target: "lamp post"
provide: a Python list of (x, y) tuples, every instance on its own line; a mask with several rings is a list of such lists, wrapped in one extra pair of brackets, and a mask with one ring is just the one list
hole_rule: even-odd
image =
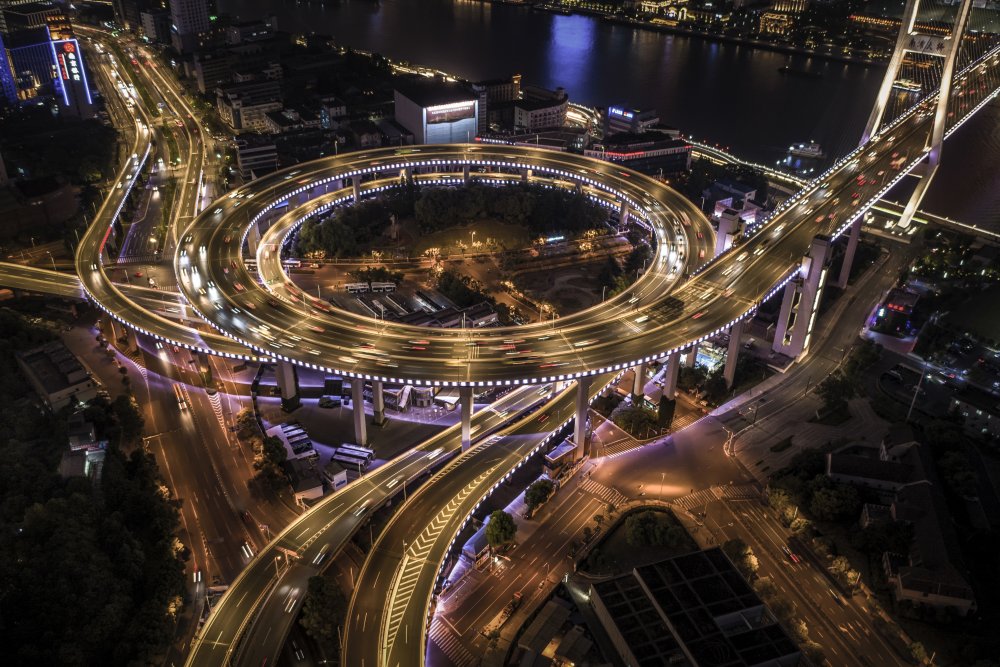
[(57, 271), (55, 261), (54, 263), (54, 258), (51, 253), (52, 252), (46, 251), (46, 253), (49, 257), (52, 264), (53, 270), (53, 271)]
[(280, 575), (279, 563), (282, 559), (282, 555), (277, 555), (274, 559), (276, 570), (276, 576)]

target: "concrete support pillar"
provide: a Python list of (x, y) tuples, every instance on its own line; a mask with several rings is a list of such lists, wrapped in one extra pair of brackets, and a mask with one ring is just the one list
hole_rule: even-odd
[(740, 235), (741, 229), (741, 221), (737, 213), (726, 210), (720, 216), (714, 256), (718, 256), (730, 248), (731, 248), (736, 238)]
[(632, 394), (634, 399), (640, 399), (644, 396), (645, 382), (646, 384), (645, 373), (646, 368), (645, 364), (639, 364), (633, 368), (634, 374)]
[(300, 400), (297, 372), (295, 366), (289, 362), (283, 361), (279, 361), (276, 366), (275, 371), (277, 383), (281, 393), (281, 397), (282, 409), (287, 412), (291, 412), (300, 407)]
[(199, 352), (197, 355), (198, 365), (198, 370), (203, 380), (205, 387), (214, 387), (214, 377), (208, 354)]
[(744, 328), (745, 321), (742, 320), (732, 326), (729, 333), (730, 337), (724, 368), (724, 377), (727, 389), (732, 388), (734, 381), (736, 367), (741, 346), (741, 339)]
[(353, 199), (354, 205), (358, 203), (360, 199), (360, 176), (356, 176), (351, 179), (352, 181), (352, 187)]
[(467, 164), (463, 166), (463, 180), (465, 185), (469, 184), (471, 180), (471, 172), (470, 165)]
[(620, 225), (623, 226), (627, 225), (629, 218), (630, 210), (628, 205), (625, 201), (621, 201), (619, 210), (620, 218)]
[(529, 180), (532, 172), (531, 169), (520, 169), (521, 181), (526, 184)]
[(413, 172), (411, 167), (404, 167), (400, 172), (400, 182), (406, 185), (411, 185), (413, 181)]
[(577, 457), (581, 458), (586, 450), (587, 425), (589, 414), (589, 397), (592, 378), (588, 376), (577, 380), (576, 410), (574, 428), (574, 442), (577, 446)]
[(356, 444), (361, 445), (365, 445), (368, 443), (363, 392), (364, 380), (359, 378), (351, 378), (351, 388), (352, 410)]
[(459, 406), (461, 413), (461, 434), (462, 452), (467, 451), (471, 446), (471, 420), (473, 412), (473, 389), (470, 385), (459, 388)]
[(807, 350), (818, 303), (826, 278), (830, 244), (829, 238), (825, 236), (816, 236), (807, 256), (803, 259), (798, 277), (787, 284), (778, 318), (772, 350), (792, 358), (796, 358)]
[(259, 225), (256, 223), (251, 225), (247, 237), (247, 242), (249, 253), (255, 256), (261, 237)]
[(375, 425), (381, 426), (387, 421), (385, 417), (383, 382), (379, 381), (372, 381), (372, 387), (373, 405), (374, 421)]
[(847, 287), (854, 258), (859, 241), (863, 219), (860, 215), (857, 220), (853, 223), (849, 232), (848, 240), (839, 277), (836, 285), (842, 289)]
[(699, 345), (696, 343), (690, 347), (686, 354), (685, 361), (685, 366), (693, 368), (696, 364), (697, 358), (697, 353)]
[(675, 352), (667, 357), (666, 363), (667, 365), (663, 380), (663, 395), (670, 399), (674, 399), (676, 396), (680, 364), (680, 352)]

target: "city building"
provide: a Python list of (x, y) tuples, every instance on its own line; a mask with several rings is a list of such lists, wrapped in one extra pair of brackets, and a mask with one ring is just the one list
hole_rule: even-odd
[(76, 40), (57, 19), (51, 30), (48, 24), (26, 28), (7, 33), (0, 33), (0, 87), (8, 104), (30, 101), (43, 97), (50, 97), (55, 100), (61, 113), (84, 118), (91, 118), (95, 113), (82, 53)]
[(587, 156), (614, 162), (648, 174), (668, 175), (686, 171), (690, 169), (692, 146), (685, 140), (654, 132), (648, 132), (644, 134), (627, 133), (608, 136), (602, 143), (593, 145), (583, 153)]
[(800, 651), (719, 547), (683, 555), (633, 569), (631, 573), (590, 584), (590, 605), (626, 665), (707, 665), (792, 667), (800, 663)]
[(961, 617), (976, 609), (975, 594), (960, 569), (962, 558), (957, 536), (933, 462), (926, 447), (915, 438), (913, 429), (903, 423), (892, 427), (879, 446), (852, 445), (827, 455), (827, 476), (836, 481), (870, 489), (880, 494), (884, 502), (865, 504), (860, 521), (864, 526), (879, 520), (908, 523), (913, 528), (913, 538), (908, 553), (899, 554), (886, 551), (882, 558), (883, 569), (895, 600), (923, 608), (951, 609)]
[(515, 131), (528, 132), (535, 132), (548, 129), (561, 128), (565, 123), (568, 104), (568, 96), (563, 88), (558, 88), (554, 91), (532, 86), (525, 86), (523, 98), (513, 102), (513, 124)]
[(300, 112), (293, 109), (283, 109), (283, 110), (268, 112), (264, 119), (264, 132), (268, 134), (279, 134), (295, 130), (309, 128), (319, 128), (321, 124), (320, 117), (306, 110)]
[(141, 13), (147, 6), (153, 4), (148, 0), (112, 0), (112, 5), (115, 18), (118, 23), (127, 30), (134, 30), (141, 26)]
[(463, 309), (454, 307), (444, 308), (431, 313), (423, 311), (418, 311), (398, 317), (396, 321), (416, 326), (423, 326), (445, 328), (477, 328), (498, 325), (497, 313), (491, 304), (486, 301)]
[(461, 83), (427, 79), (403, 81), (397, 84), (394, 92), (395, 120), (412, 133), (416, 144), (456, 143), (473, 141), (478, 133), (478, 107), (479, 95), (467, 86)]
[(161, 8), (142, 10), (140, 16), (140, 21), (143, 33), (149, 41), (160, 44), (171, 44), (171, 20), (169, 11)]
[(516, 74), (507, 79), (494, 79), (477, 82), (472, 84), (472, 89), (479, 94), (478, 123), (480, 131), (484, 131), (490, 127), (489, 118), (489, 111), (494, 106), (501, 103), (512, 102), (521, 98), (521, 74)]
[(266, 116), (268, 112), (280, 110), (283, 105), (281, 98), (281, 86), (278, 80), (266, 80), (231, 83), (220, 86), (216, 89), (217, 108), (223, 121), (237, 133), (247, 130), (262, 133), (267, 131)]
[(245, 183), (277, 170), (278, 166), (278, 160), (277, 147), (272, 139), (250, 135), (246, 135), (236, 139), (237, 151), (237, 167)]
[(966, 433), (979, 436), (986, 436), (995, 438), (1000, 436), (1000, 398), (975, 387), (967, 386), (952, 395), (950, 402), (950, 410), (963, 418), (963, 428)]
[(323, 477), (334, 491), (338, 490), (348, 483), (347, 470), (338, 461), (330, 460), (323, 469)]
[(247, 42), (257, 41), (269, 39), (274, 36), (277, 24), (277, 18), (272, 15), (263, 20), (237, 22), (225, 27), (225, 39), (227, 44), (234, 45), (238, 45)]
[(204, 37), (210, 30), (210, 23), (207, 0), (169, 0), (169, 6), (171, 19), (172, 41), (174, 48), (181, 53), (193, 53), (203, 42)]
[(83, 403), (97, 397), (98, 385), (76, 356), (62, 342), (57, 340), (25, 352), (16, 353), (16, 362), (30, 385), (50, 410), (57, 411), (76, 402)]
[(605, 134), (609, 135), (621, 133), (631, 133), (640, 134), (660, 123), (659, 114), (653, 110), (630, 109), (624, 106), (609, 106), (605, 114)]
[(323, 481), (311, 461), (303, 459), (290, 459), (283, 464), (296, 504), (302, 507), (306, 507), (313, 501), (323, 497)]
[(5, 32), (9, 32), (38, 27), (51, 27), (54, 39), (64, 37), (71, 31), (68, 20), (62, 8), (50, 2), (28, 2), (5, 7), (1, 10), (4, 17)]

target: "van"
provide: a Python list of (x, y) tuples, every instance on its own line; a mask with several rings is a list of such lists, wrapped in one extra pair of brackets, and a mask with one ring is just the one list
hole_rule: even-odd
[(751, 338), (747, 340), (747, 341), (743, 346), (745, 350), (750, 350), (752, 349), (755, 342), (755, 339), (751, 337)]

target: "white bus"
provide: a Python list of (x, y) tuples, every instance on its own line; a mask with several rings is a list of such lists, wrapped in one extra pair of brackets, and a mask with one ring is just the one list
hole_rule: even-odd
[(300, 259), (286, 259), (281, 263), (287, 268), (300, 268), (302, 263)]
[(356, 456), (346, 453), (341, 453), (339, 451), (333, 455), (332, 460), (340, 463), (348, 471), (358, 471), (359, 473), (367, 469), (369, 463), (367, 459), (360, 456)]
[(346, 443), (344, 443), (337, 447), (337, 453), (341, 453), (365, 458), (369, 463), (374, 457), (374, 451), (370, 449)]
[(371, 291), (377, 293), (390, 292), (394, 292), (396, 288), (396, 284), (391, 282), (371, 282)]
[(349, 283), (345, 284), (345, 290), (349, 293), (353, 294), (366, 293), (369, 291), (369, 284), (364, 282), (357, 283)]

